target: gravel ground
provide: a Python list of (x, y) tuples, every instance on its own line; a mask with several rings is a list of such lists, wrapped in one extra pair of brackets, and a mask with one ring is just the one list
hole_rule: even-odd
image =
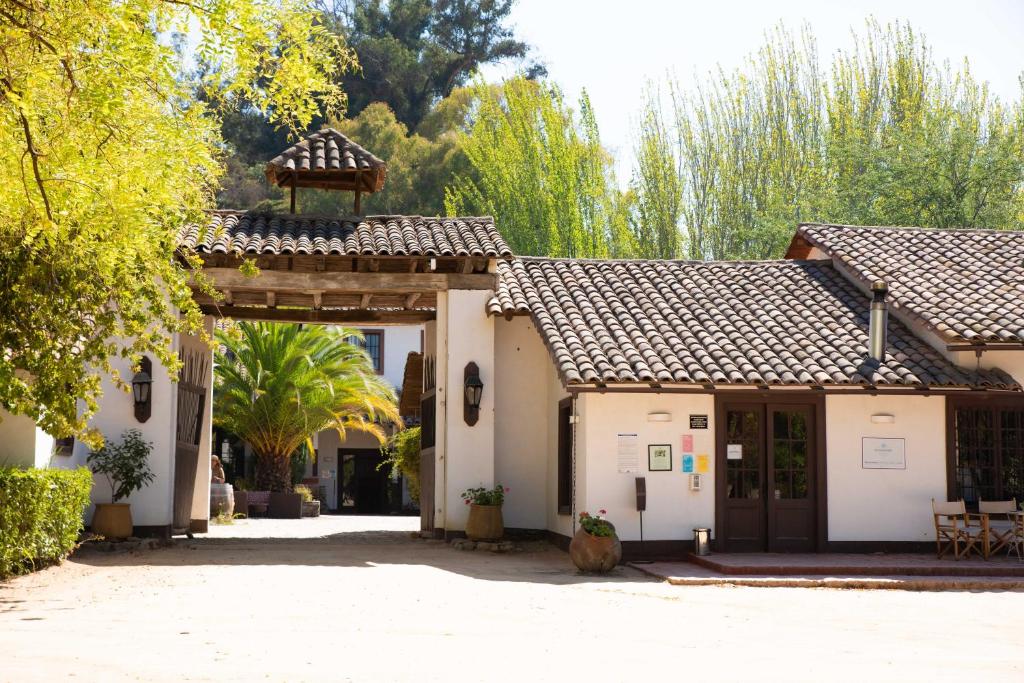
[(408, 531), (363, 529), (350, 534), (332, 532), (319, 537), (210, 539), (135, 553), (81, 552), (65, 564), (0, 585), (0, 681), (117, 680), (305, 681), (676, 680), (861, 680), (867, 677), (885, 680), (1021, 680), (1024, 676), (1024, 594), (998, 591), (933, 593), (785, 588), (676, 587), (621, 567), (608, 577), (578, 576), (563, 552), (537, 542), (512, 555), (456, 551), (438, 541), (412, 540)]

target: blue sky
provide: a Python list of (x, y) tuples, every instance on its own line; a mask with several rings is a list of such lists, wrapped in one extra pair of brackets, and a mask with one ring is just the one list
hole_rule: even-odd
[[(966, 55), (977, 78), (988, 80), (993, 92), (1005, 100), (1019, 98), (1019, 76), (1024, 69), (1024, 0), (872, 0), (853, 2), (794, 0), (710, 0), (705, 2), (642, 0), (519, 0), (511, 19), (520, 37), (536, 47), (536, 55), (548, 65), (550, 75), (573, 99), (586, 87), (594, 104), (604, 143), (617, 155), (621, 183), (631, 161), (631, 121), (635, 119), (644, 82), (649, 78), (665, 82), (667, 73), (675, 73), (684, 84), (720, 63), (729, 70), (762, 43), (764, 32), (781, 20), (793, 31), (808, 21), (817, 36), (820, 57), (826, 65), (833, 50), (851, 45), (850, 28), (861, 29), (870, 14), (884, 24), (898, 19), (908, 21), (926, 36), (938, 59), (960, 62)], [(486, 69), (485, 78), (498, 79), (513, 69), (507, 65)]]

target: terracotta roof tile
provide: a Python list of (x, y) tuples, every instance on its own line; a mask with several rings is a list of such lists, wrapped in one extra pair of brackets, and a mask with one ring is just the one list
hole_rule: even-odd
[(520, 258), (498, 263), (499, 285), (487, 309), (494, 315), (531, 315), (552, 356), (555, 366), (567, 384), (629, 382), (766, 385), (841, 385), (1020, 388), (1002, 371), (972, 371), (956, 367), (891, 317), (887, 359), (880, 367), (867, 359), (869, 300), (827, 261), (717, 262), (643, 261), (596, 261)]
[(913, 228), (888, 228), (809, 224), (800, 226), (794, 242), (801, 240), (843, 263), (852, 276), (864, 284), (877, 280), (887, 281), (892, 307), (935, 331), (948, 342), (999, 342), (1024, 343), (1024, 232), (981, 230), (944, 230)]
[(179, 242), (182, 247), (201, 253), (219, 253), (287, 255), (416, 256), (436, 257), (441, 256), (511, 257), (512, 252), (495, 227), (491, 217), (456, 218), (432, 218), (417, 216), (328, 217), (295, 215), (278, 215), (233, 211), (214, 211), (205, 230), (194, 224), (184, 231)]

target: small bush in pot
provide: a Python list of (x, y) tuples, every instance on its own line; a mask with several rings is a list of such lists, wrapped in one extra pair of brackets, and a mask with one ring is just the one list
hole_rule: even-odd
[(501, 506), (503, 505), (505, 494), (511, 490), (499, 484), (490, 489), (482, 487), (470, 488), (464, 491), (461, 496), (465, 503), (470, 507), (469, 515), (466, 525), (466, 536), (472, 540), (496, 540), (501, 538), (504, 532)]
[(320, 513), (320, 501), (315, 498), (311, 489), (307, 485), (299, 484), (294, 487), (293, 492), (301, 496), (302, 502), (302, 517), (317, 517)]
[(131, 535), (133, 526), (130, 508), (130, 504), (118, 502), (150, 483), (154, 477), (148, 462), (152, 449), (152, 444), (144, 440), (140, 431), (136, 429), (123, 431), (121, 443), (114, 445), (108, 442), (99, 450), (91, 452), (87, 459), (87, 463), (92, 472), (104, 476), (110, 485), (111, 493), (111, 503), (97, 503), (92, 523), (93, 532), (109, 538), (124, 538)]
[(570, 557), (579, 570), (586, 572), (605, 573), (611, 571), (621, 560), (622, 553), (621, 544), (616, 534), (614, 525), (602, 516), (608, 513), (603, 509), (596, 515), (592, 515), (585, 511), (579, 514), (579, 528), (570, 543)]

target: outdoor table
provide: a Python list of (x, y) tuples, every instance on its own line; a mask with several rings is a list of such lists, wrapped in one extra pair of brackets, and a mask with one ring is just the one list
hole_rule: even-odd
[(1016, 553), (1019, 561), (1024, 559), (1024, 511), (1018, 510), (1007, 514), (1008, 519), (1013, 523), (1013, 535), (1011, 539), (1008, 543)]
[(1012, 526), (1013, 536), (1006, 544), (1012, 546), (1018, 555), (1018, 559), (1022, 559), (1022, 552), (1024, 544), (1024, 511), (1017, 510), (1012, 512), (984, 513), (970, 513), (980, 517), (983, 528), (983, 556), (987, 560), (991, 553), (991, 522), (990, 517), (994, 515), (1005, 516)]

